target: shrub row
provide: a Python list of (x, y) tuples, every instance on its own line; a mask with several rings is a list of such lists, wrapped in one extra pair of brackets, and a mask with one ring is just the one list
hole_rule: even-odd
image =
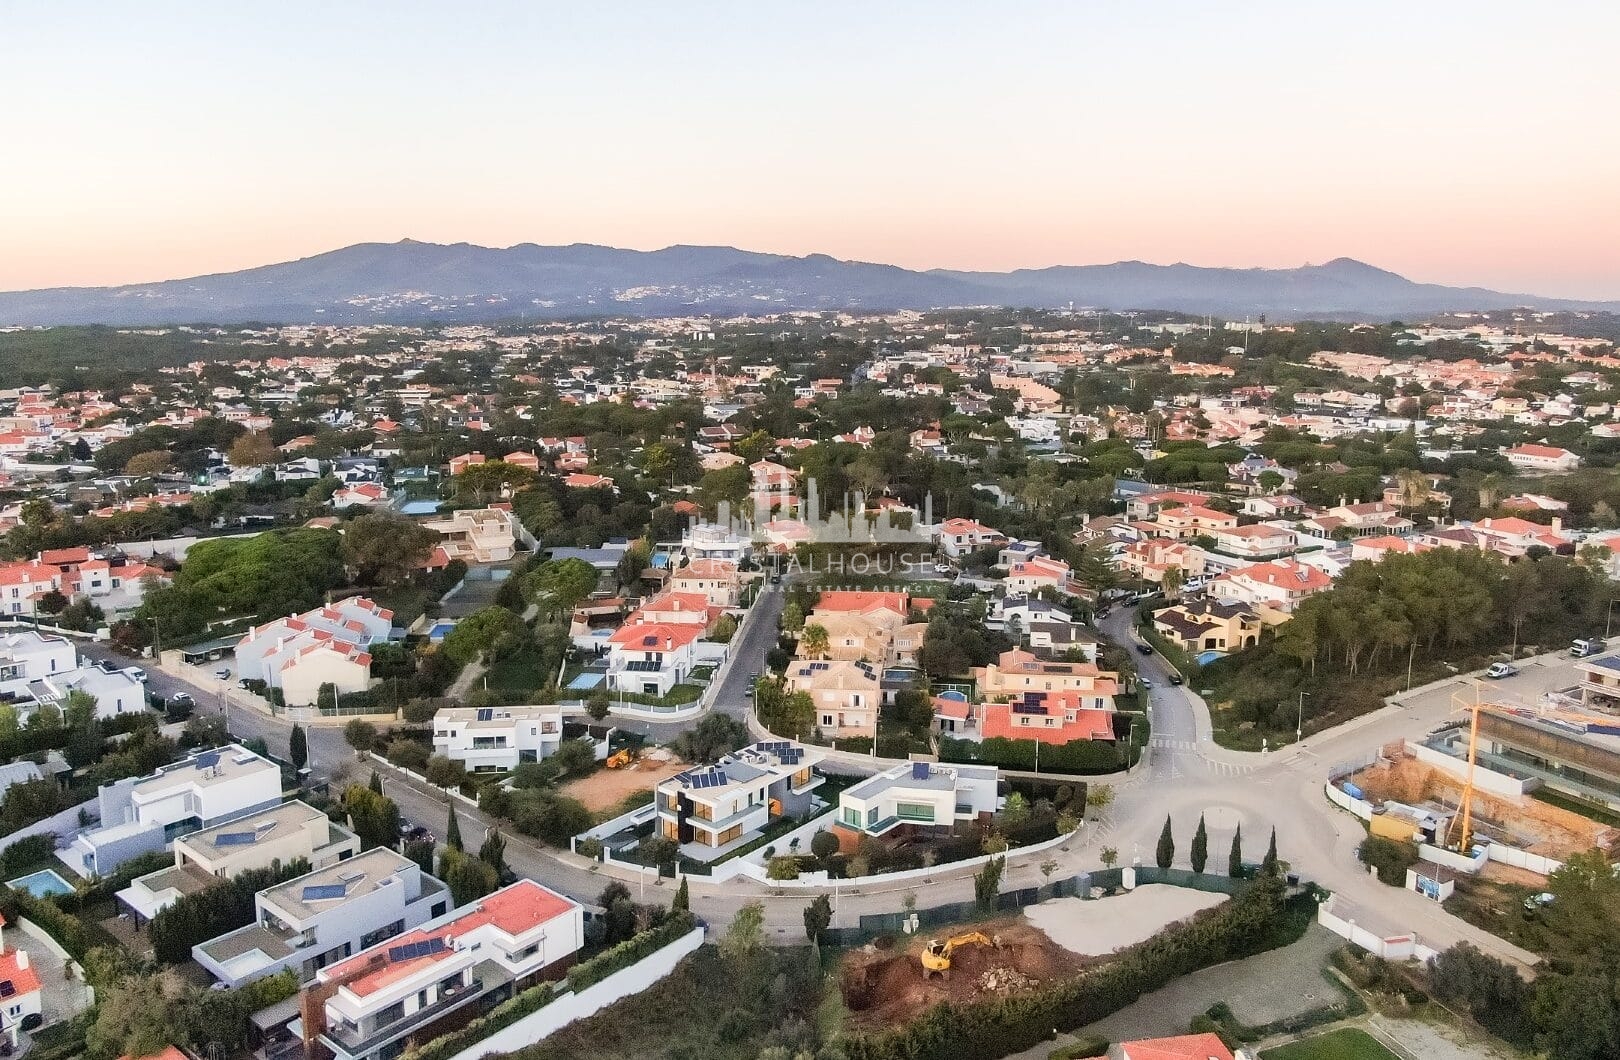
[(627, 940), (570, 969), (566, 978), (570, 989), (578, 993), (612, 974), (637, 962), (690, 932), (696, 925), (696, 918), (689, 912), (677, 912), (667, 917), (662, 923)]
[[(941, 761), (989, 764), (1004, 768), (1030, 771), (1037, 767), (1036, 741), (992, 737), (979, 742), (942, 737), (940, 744)], [(1115, 772), (1125, 767), (1124, 745), (1092, 741), (1073, 741), (1066, 744), (1040, 747), (1039, 767), (1042, 772), (1067, 773), (1083, 775)]]

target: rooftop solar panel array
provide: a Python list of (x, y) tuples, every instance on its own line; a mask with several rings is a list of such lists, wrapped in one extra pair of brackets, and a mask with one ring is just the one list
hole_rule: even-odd
[(348, 888), (342, 883), (335, 884), (310, 885), (303, 888), (302, 895), (302, 901), (311, 901), (330, 900), (344, 897)]
[(493, 708), (477, 708), (476, 721), (489, 721), (493, 720), (494, 714)]
[(255, 831), (223, 833), (216, 837), (215, 842), (216, 846), (229, 846), (250, 845), (257, 841), (259, 833)]
[(388, 951), (388, 958), (393, 961), (399, 961), (408, 960), (441, 952), (447, 949), (445, 941), (441, 936), (429, 939), (418, 941), (392, 947)]

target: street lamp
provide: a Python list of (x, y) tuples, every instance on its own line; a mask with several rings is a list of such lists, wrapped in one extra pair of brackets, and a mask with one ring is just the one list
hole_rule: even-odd
[(1296, 727), (1296, 742), (1301, 741), (1302, 735), (1303, 700), (1311, 694), (1300, 690), (1299, 699), (1298, 715)]

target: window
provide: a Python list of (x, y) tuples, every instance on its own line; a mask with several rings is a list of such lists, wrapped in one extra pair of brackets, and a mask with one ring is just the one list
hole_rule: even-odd
[(902, 802), (896, 802), (896, 816), (904, 820), (930, 822), (934, 821), (934, 811), (932, 805)]
[(861, 826), (861, 813), (857, 808), (851, 807), (846, 807), (843, 812), (844, 819), (844, 823), (857, 828)]

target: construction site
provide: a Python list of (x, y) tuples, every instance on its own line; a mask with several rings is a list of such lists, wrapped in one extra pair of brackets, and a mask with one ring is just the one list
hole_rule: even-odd
[(894, 1025), (912, 1019), (941, 1001), (963, 1003), (1019, 993), (1046, 981), (1068, 977), (1095, 961), (1072, 953), (1018, 916), (973, 925), (950, 935), (878, 940), (850, 953), (843, 962), (840, 979), (841, 994), (855, 1024), (874, 1026)]

